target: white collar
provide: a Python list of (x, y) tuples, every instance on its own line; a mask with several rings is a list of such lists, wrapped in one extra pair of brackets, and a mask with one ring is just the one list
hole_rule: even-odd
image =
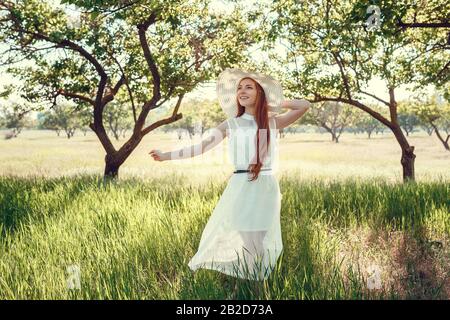
[(254, 120), (254, 116), (248, 113), (244, 112), (240, 117), (244, 119), (250, 120)]

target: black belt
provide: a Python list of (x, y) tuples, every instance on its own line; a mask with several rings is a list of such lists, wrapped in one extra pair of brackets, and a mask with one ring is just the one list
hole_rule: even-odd
[[(238, 170), (234, 171), (234, 173), (239, 173), (250, 172), (250, 170)], [(262, 169), (259, 171), (268, 171), (273, 169), (268, 168), (270, 169)]]

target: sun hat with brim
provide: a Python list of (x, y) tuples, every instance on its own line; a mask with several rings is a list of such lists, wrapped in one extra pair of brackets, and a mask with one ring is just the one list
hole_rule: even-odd
[(284, 98), (281, 84), (271, 76), (255, 72), (246, 72), (240, 69), (234, 68), (227, 68), (219, 74), (216, 86), (217, 95), (219, 103), (223, 111), (226, 113), (227, 117), (232, 118), (237, 116), (237, 101), (236, 103), (237, 88), (241, 79), (245, 77), (250, 77), (259, 83), (264, 90), (268, 106), (269, 106), (269, 112), (276, 113), (281, 112), (281, 104)]

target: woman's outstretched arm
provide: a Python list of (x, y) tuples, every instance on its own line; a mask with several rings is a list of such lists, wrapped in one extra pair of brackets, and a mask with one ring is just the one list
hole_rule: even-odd
[(210, 150), (220, 143), (224, 139), (226, 135), (226, 131), (228, 127), (226, 120), (213, 129), (211, 134), (200, 142), (200, 143), (182, 148), (180, 149), (166, 152), (162, 152), (159, 150), (152, 149), (149, 153), (155, 161), (161, 161), (183, 159), (194, 157), (204, 153)]
[(287, 108), (292, 110), (285, 113), (278, 115), (274, 116), (276, 123), (276, 128), (281, 129), (286, 127), (293, 123), (297, 120), (310, 108), (311, 104), (310, 102), (304, 99), (294, 99), (292, 100), (284, 100), (281, 105), (282, 108)]

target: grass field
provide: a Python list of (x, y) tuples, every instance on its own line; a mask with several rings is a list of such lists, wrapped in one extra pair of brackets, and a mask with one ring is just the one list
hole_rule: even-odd
[[(281, 216), (284, 251), (275, 270), (267, 281), (258, 283), (234, 279), (209, 270), (190, 271), (186, 264), (196, 251), (201, 233), (225, 186), (233, 167), (226, 160), (226, 143), (198, 158), (155, 163), (147, 153), (154, 148), (166, 151), (189, 144), (187, 140), (179, 142), (171, 135), (157, 134), (146, 137), (134, 154), (121, 168), (119, 182), (104, 186), (101, 182), (104, 154), (94, 134), (78, 135), (69, 140), (47, 131), (25, 131), (15, 140), (0, 140), (0, 299), (240, 299), (450, 299), (450, 254), (449, 247), (450, 225), (450, 155), (435, 137), (420, 133), (409, 139), (416, 148), (416, 184), (402, 185), (399, 147), (390, 134), (378, 135), (369, 140), (363, 135), (344, 134), (339, 144), (332, 143), (327, 135), (304, 133), (280, 139), (279, 178), (283, 197)], [(80, 288), (68, 289), (68, 281), (79, 274)]]
[[(370, 140), (364, 135), (343, 134), (338, 144), (332, 143), (328, 134), (300, 133), (295, 135), (288, 135), (280, 140), (279, 165), (279, 175), (295, 175), (301, 179), (319, 178), (323, 180), (340, 180), (348, 177), (364, 179), (378, 177), (391, 182), (402, 182), (402, 169), (400, 163), (401, 151), (392, 134), (375, 135)], [(104, 169), (104, 152), (97, 138), (92, 132), (84, 136), (79, 132), (71, 139), (56, 136), (53, 131), (25, 131), (15, 140), (0, 140), (0, 174), (26, 176), (30, 174), (48, 177), (70, 176), (78, 174), (102, 174)], [(232, 171), (232, 166), (227, 157), (227, 140), (203, 155), (189, 159), (155, 163), (148, 153), (152, 148), (167, 151), (191, 144), (189, 140), (180, 140), (169, 134), (151, 134), (146, 136), (130, 158), (122, 165), (119, 175), (123, 177), (153, 178), (176, 174), (186, 175), (192, 183), (210, 181), (213, 175), (217, 180), (224, 180)], [(441, 180), (450, 181), (450, 152), (446, 151), (435, 136), (429, 136), (423, 132), (408, 139), (415, 148), (416, 159), (415, 164), (417, 181), (434, 181)], [(123, 144), (124, 140), (113, 142), (117, 149)], [(199, 142), (198, 137), (192, 143)], [(4, 134), (0, 130), (0, 138)]]

